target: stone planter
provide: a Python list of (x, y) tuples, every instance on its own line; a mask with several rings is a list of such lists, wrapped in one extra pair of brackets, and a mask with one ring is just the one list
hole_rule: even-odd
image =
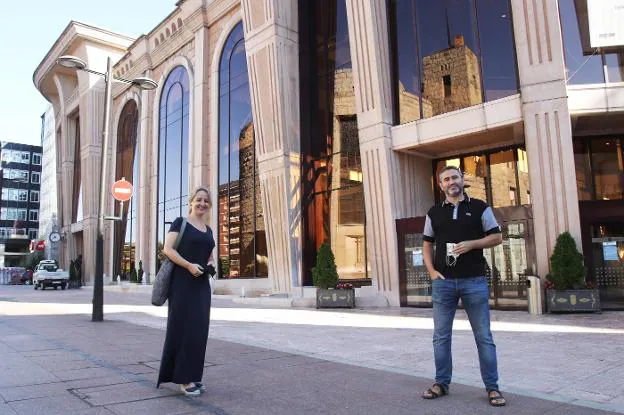
[(579, 312), (583, 311), (600, 312), (600, 301), (599, 290), (595, 289), (563, 290), (553, 290), (551, 289), (546, 291), (547, 308), (549, 313), (556, 312)]
[(317, 288), (316, 295), (316, 308), (355, 308), (355, 291), (353, 288), (349, 289), (327, 289)]

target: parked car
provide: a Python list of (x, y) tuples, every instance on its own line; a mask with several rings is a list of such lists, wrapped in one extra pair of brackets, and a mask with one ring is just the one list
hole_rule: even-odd
[(29, 285), (33, 283), (33, 271), (29, 269), (27, 270), (26, 270), (21, 274), (20, 283), (24, 285)]
[(39, 288), (44, 289), (48, 287), (54, 287), (55, 291), (60, 286), (63, 291), (69, 285), (69, 273), (60, 269), (55, 260), (42, 260), (36, 267), (33, 276), (33, 283), (35, 291)]

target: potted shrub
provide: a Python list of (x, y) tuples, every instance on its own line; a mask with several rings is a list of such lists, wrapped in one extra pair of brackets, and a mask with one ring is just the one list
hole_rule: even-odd
[(586, 283), (586, 269), (583, 263), (583, 256), (577, 249), (575, 241), (569, 232), (563, 232), (557, 239), (556, 245), (550, 260), (550, 266), (551, 272), (546, 277), (545, 287), (546, 291), (547, 307), (549, 312), (568, 311), (600, 311), (600, 303), (599, 292), (592, 282)]
[(140, 260), (138, 265), (137, 278), (137, 282), (140, 284), (144, 283), (143, 282), (143, 278), (144, 272), (143, 267), (142, 260)]
[(340, 307), (353, 308), (355, 305), (355, 293), (352, 284), (345, 285), (343, 284), (337, 287), (338, 281), (338, 275), (334, 256), (328, 243), (323, 243), (319, 249), (316, 260), (316, 265), (312, 270), (314, 284), (317, 288), (316, 299), (316, 308), (336, 308)]

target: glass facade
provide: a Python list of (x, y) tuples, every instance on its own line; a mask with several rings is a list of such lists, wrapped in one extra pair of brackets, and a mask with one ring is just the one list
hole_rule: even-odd
[[(559, 9), (565, 58), (566, 72), (566, 79), (569, 84), (592, 84), (610, 82), (622, 82), (624, 78), (624, 53), (617, 53), (602, 54), (596, 49), (590, 50), (586, 47), (584, 51), (580, 28), (580, 25), (586, 25), (582, 20), (579, 24), (580, 11), (576, 8), (581, 3), (576, 0), (559, 0)], [(605, 81), (605, 72), (607, 77)]]
[(189, 130), (189, 80), (187, 70), (181, 66), (177, 66), (170, 73), (165, 81), (160, 99), (159, 118), (158, 189), (157, 222), (158, 230), (157, 234), (158, 268), (163, 258), (161, 253), (166, 233), (171, 223), (178, 217), (188, 215), (188, 171), (189, 157), (188, 152)]
[(574, 144), (575, 166), (579, 201), (600, 200), (619, 200), (624, 199), (624, 160), (623, 150), (624, 140), (620, 137), (603, 137), (605, 138), (582, 139), (575, 139)]
[[(115, 180), (124, 178), (137, 188), (139, 157), (138, 159), (137, 136), (138, 110), (135, 100), (131, 100), (124, 105), (118, 126)], [(115, 235), (114, 258), (120, 259), (115, 265), (114, 275), (118, 275), (123, 279), (127, 279), (131, 269), (135, 267), (137, 230), (137, 215), (136, 198), (134, 197), (124, 204), (121, 214), (122, 220), (114, 223)]]
[(255, 140), (242, 21), (232, 31), (226, 41), (221, 57), (219, 70), (219, 178), (218, 201), (218, 253), (221, 278), (251, 278), (268, 276), (268, 254), (255, 146)]
[(418, 0), (390, 0), (389, 7), (391, 44), (394, 79), (395, 123), (401, 124), (472, 106), (519, 93), (510, 5), (508, 0), (442, 0), (438, 1)]
[[(435, 186), (439, 190), (437, 179), (441, 170), (446, 166), (455, 166), (460, 168), (464, 174), (464, 180), (466, 191), (468, 195), (485, 201), (494, 208), (499, 208), (529, 205), (531, 201), (527, 155), (524, 147), (516, 147), (507, 149), (439, 160), (434, 162), (436, 182)], [(441, 202), (444, 195), (440, 191), (436, 192), (436, 202)]]
[(83, 217), (83, 208), (82, 201), (83, 197), (82, 192), (83, 192), (81, 170), (81, 148), (80, 125), (80, 117), (77, 117), (69, 121), (74, 124), (75, 137), (74, 146), (74, 171), (72, 195), (72, 222), (75, 223), (82, 221)]
[[(531, 199), (527, 155), (523, 146), (504, 149), (435, 161), (434, 166), (437, 187), (437, 178), (442, 168), (449, 165), (459, 167), (464, 173), (464, 180), (467, 195), (486, 201), (492, 208), (502, 230), (503, 243), (493, 248), (484, 249), (483, 253), (487, 264), (487, 275), (490, 287), (490, 297), (492, 306), (506, 308), (520, 308), (526, 306), (526, 276), (531, 275), (534, 264), (534, 247), (531, 208)], [(429, 304), (430, 286), (427, 273), (422, 273), (412, 283), (413, 287), (421, 286), (420, 296), (425, 295), (425, 299), (420, 299), (418, 304)], [(444, 196), (441, 192), (437, 192), (436, 202), (440, 203)]]
[(369, 284), (367, 268), (364, 195), (352, 69), (345, 0), (326, 0), (311, 2), (300, 0), (300, 18), (301, 136), (304, 226), (303, 257), (304, 285), (312, 285), (311, 268), (315, 266), (317, 249), (325, 242), (330, 244), (335, 257), (339, 278), (343, 280), (358, 280), (365, 284)]

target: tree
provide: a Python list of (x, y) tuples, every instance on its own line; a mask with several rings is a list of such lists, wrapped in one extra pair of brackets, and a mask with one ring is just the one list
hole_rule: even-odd
[(323, 243), (319, 249), (316, 260), (316, 266), (312, 268), (313, 280), (314, 285), (320, 288), (326, 289), (335, 287), (339, 279), (334, 255), (329, 244)]
[(26, 256), (23, 267), (28, 270), (33, 270), (44, 257), (44, 253), (39, 251), (35, 251), (30, 253)]
[(556, 245), (550, 260), (551, 273), (546, 277), (554, 284), (554, 288), (558, 290), (566, 290), (579, 288), (585, 285), (586, 268), (583, 263), (583, 256), (578, 250), (575, 241), (569, 232), (563, 232), (557, 239)]

